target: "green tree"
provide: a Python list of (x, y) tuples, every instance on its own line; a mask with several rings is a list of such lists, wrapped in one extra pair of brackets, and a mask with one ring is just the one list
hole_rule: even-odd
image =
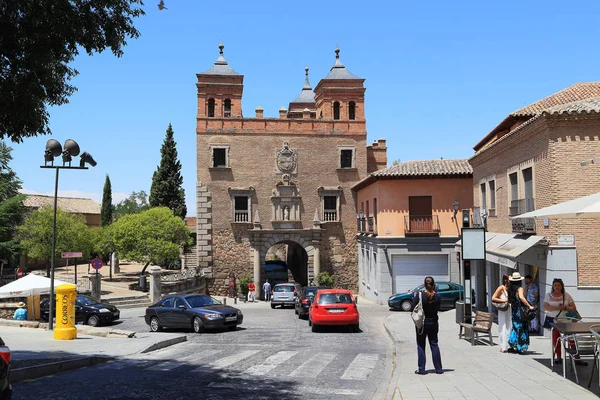
[(0, 4), (1, 25), (0, 46), (0, 139), (7, 138), (15, 142), (21, 142), (23, 138), (45, 134), (50, 134), (48, 106), (64, 105), (77, 88), (68, 83), (79, 71), (69, 66), (82, 49), (89, 55), (100, 53), (109, 48), (115, 56), (121, 57), (127, 38), (138, 38), (140, 34), (133, 24), (133, 19), (144, 14), (142, 0), (2, 0)]
[(101, 226), (107, 226), (111, 224), (113, 220), (113, 214), (112, 195), (112, 191), (110, 179), (107, 173), (103, 190), (103, 194), (101, 210)]
[(17, 177), (15, 172), (10, 168), (9, 164), (12, 159), (11, 153), (12, 149), (3, 142), (0, 142), (0, 259), (10, 260), (16, 257), (19, 251), (19, 245), (15, 237), (17, 228), (23, 221), (26, 210), (23, 204), (25, 197), (24, 195), (19, 195), (19, 190), (21, 187), (21, 182)]
[(316, 281), (317, 279), (317, 285), (320, 286), (332, 288), (335, 282), (335, 275), (331, 274), (327, 272), (322, 272), (317, 275)]
[(161, 148), (161, 160), (159, 165), (153, 175), (149, 201), (151, 207), (158, 207), (163, 206), (171, 209), (175, 215), (183, 219), (187, 213), (187, 208), (185, 202), (185, 190), (182, 188), (183, 180), (181, 173), (181, 164), (178, 157), (171, 124), (169, 124), (164, 142)]
[[(41, 259), (50, 262), (52, 254), (52, 242), (54, 211), (53, 207), (44, 207), (28, 215), (22, 225), (18, 227), (17, 232), (23, 252), (30, 258)], [(93, 249), (93, 245), (90, 230), (86, 224), (83, 216), (67, 213), (57, 208), (56, 219), (56, 245), (54, 257), (60, 258), (60, 252), (68, 252), (79, 251), (83, 252), (85, 258), (90, 256)], [(47, 273), (49, 276), (49, 267), (47, 267)]]
[(113, 216), (115, 221), (121, 217), (128, 214), (137, 214), (147, 210), (150, 208), (148, 202), (148, 196), (146, 192), (142, 190), (143, 191), (135, 192), (135, 191), (126, 199), (120, 202), (115, 206)]
[(114, 244), (114, 249), (119, 253), (121, 258), (145, 264), (142, 274), (149, 264), (164, 266), (179, 260), (180, 248), (191, 242), (191, 232), (182, 219), (175, 216), (171, 210), (165, 207), (156, 207), (140, 213), (124, 215), (111, 225), (110, 230), (111, 239)]

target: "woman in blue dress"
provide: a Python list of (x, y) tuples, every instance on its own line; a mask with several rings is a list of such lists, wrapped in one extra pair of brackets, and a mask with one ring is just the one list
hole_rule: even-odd
[(523, 354), (527, 351), (530, 342), (529, 337), (529, 321), (521, 317), (521, 305), (524, 305), (533, 311), (534, 307), (525, 298), (522, 286), (522, 282), (524, 279), (519, 272), (514, 272), (509, 279), (510, 283), (508, 290), (509, 303), (511, 304), (512, 312), (512, 330), (510, 334), (508, 342), (510, 346), (511, 350)]

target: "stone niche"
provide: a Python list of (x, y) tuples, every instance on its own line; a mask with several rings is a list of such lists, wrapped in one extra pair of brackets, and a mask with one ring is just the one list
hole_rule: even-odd
[(299, 190), (293, 182), (289, 178), (284, 175), (282, 182), (278, 183), (272, 193), (271, 199), (273, 204), (272, 225), (274, 229), (302, 229), (301, 218), (301, 197), (299, 193)]

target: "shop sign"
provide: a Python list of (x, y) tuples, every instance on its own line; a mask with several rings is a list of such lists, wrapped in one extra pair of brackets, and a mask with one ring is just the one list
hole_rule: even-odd
[(573, 246), (575, 243), (574, 235), (572, 234), (561, 234), (557, 235), (557, 244), (560, 246)]
[(512, 220), (512, 233), (519, 233), (536, 234), (536, 229), (535, 218), (517, 218)]

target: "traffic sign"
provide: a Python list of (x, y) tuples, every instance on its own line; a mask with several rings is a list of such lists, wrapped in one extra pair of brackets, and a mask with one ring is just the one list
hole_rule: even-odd
[(24, 273), (22, 268), (17, 268), (17, 273), (16, 271), (17, 279), (18, 279), (22, 278), (24, 274)]
[(83, 255), (82, 252), (62, 252), (61, 254), (61, 258), (82, 258)]
[(103, 267), (103, 263), (101, 259), (99, 258), (95, 258), (91, 261), (91, 265), (94, 269), (98, 270)]

